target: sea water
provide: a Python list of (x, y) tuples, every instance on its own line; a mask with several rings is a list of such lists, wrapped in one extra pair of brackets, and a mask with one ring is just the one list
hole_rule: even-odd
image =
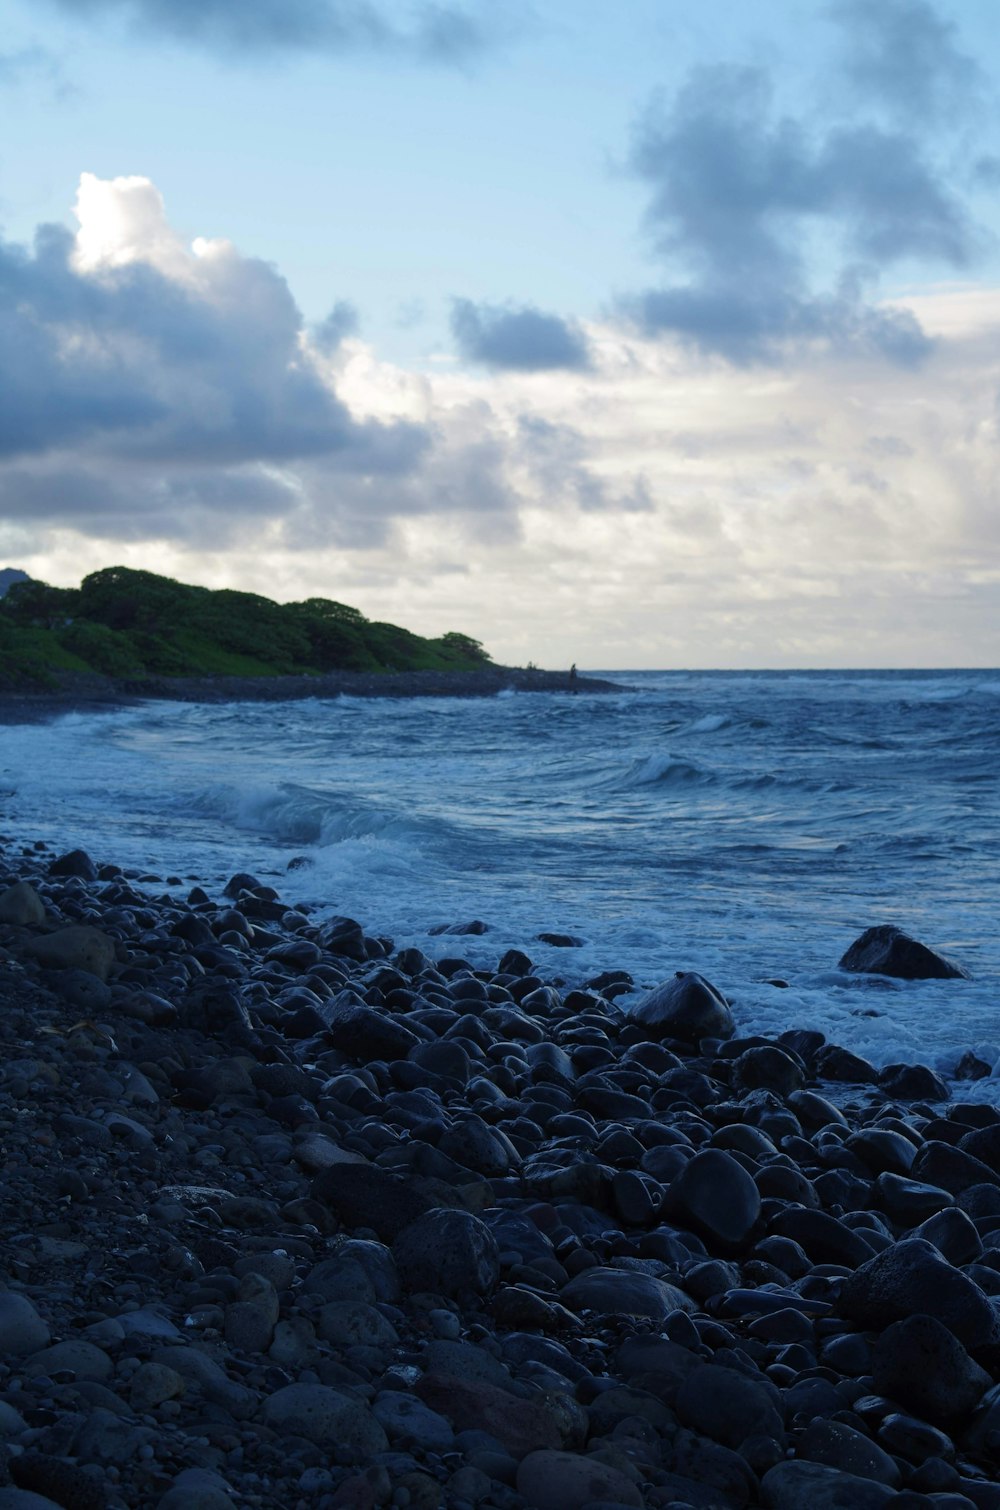
[[(627, 688), (618, 694), (504, 694), (484, 699), (353, 699), (199, 705), (163, 702), (0, 729), (0, 825), (7, 839), (76, 848), (152, 877), (149, 890), (185, 893), (195, 879), (216, 896), (233, 871), (251, 871), (290, 902), (351, 916), (397, 944), (492, 966), (511, 945), (526, 949), (541, 973), (576, 985), (604, 968), (626, 968), (640, 991), (679, 970), (700, 970), (731, 999), (740, 1031), (773, 1034), (789, 1026), (811, 1026), (876, 1062), (924, 1061), (947, 1073), (969, 1048), (997, 1069), (991, 1078), (962, 1086), (962, 1095), (1000, 1101), (1000, 944), (998, 938), (1000, 671), (780, 673), (606, 673)], [(964, 965), (972, 980), (910, 983), (841, 973), (837, 960), (863, 928), (892, 922)], [(487, 932), (460, 937), (431, 930), (476, 920)], [(544, 931), (575, 939), (569, 948), (538, 941)]]

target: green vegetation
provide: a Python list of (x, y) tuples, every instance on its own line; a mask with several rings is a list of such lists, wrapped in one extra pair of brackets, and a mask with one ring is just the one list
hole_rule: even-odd
[(128, 683), (152, 676), (264, 676), (349, 670), (369, 672), (475, 670), (491, 659), (478, 641), (456, 631), (428, 640), (392, 624), (368, 621), (357, 609), (318, 597), (282, 606), (256, 594), (191, 586), (148, 572), (113, 566), (85, 577), (79, 589), (58, 589), (36, 581), (16, 582), (0, 601), (0, 690), (54, 688), (63, 672), (97, 672)]

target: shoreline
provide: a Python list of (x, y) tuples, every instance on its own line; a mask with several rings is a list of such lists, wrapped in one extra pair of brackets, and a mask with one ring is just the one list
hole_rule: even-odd
[(446, 697), (465, 698), (491, 697), (511, 688), (518, 693), (611, 694), (629, 690), (625, 685), (581, 674), (571, 683), (569, 673), (488, 666), (469, 672), (424, 671), (373, 673), (342, 671), (313, 676), (177, 678), (161, 677), (122, 681), (87, 673), (66, 675), (57, 689), (19, 692), (0, 691), (0, 724), (44, 722), (68, 712), (89, 713), (133, 707), (147, 701), (175, 701), (210, 704), (244, 701), (283, 702), (343, 696), (378, 698)]
[(675, 1503), (728, 1507), (893, 1502), (898, 1491), (951, 1494), (950, 1505), (996, 1510), (1000, 1316), (1000, 1111), (948, 1100), (948, 1089), (921, 1065), (879, 1073), (807, 1028), (743, 1039), (724, 1002), (670, 978), (643, 1014), (618, 1009), (626, 973), (610, 969), (575, 991), (537, 974), (528, 953), (513, 948), (489, 970), (469, 966), (456, 932), (451, 957), (433, 962), (348, 920), (297, 908), (249, 875), (236, 875), (215, 899), (196, 886), (185, 902), (86, 854), (0, 842), (0, 1136), (6, 1157), (4, 1286), (0, 1291), (0, 1404), (12, 1482), (63, 1505), (179, 1510), (198, 1493), (217, 1510), (285, 1505), (328, 1510), (390, 1502), (521, 1510), (601, 1502), (663, 1510)]

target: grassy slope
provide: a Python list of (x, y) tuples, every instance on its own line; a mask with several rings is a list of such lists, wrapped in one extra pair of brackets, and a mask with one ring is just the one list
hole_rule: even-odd
[(54, 688), (63, 672), (97, 672), (124, 682), (140, 682), (148, 676), (268, 676), (349, 670), (370, 672), (476, 670), (490, 661), (476, 640), (454, 633), (428, 640), (390, 623), (370, 622), (355, 609), (321, 598), (283, 606), (257, 595), (192, 587), (154, 574), (113, 567), (85, 578), (79, 589), (58, 589), (34, 582), (15, 585), (0, 602), (0, 690), (25, 690)]

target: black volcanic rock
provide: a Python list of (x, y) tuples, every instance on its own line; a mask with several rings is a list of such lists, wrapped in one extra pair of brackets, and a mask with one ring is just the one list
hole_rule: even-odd
[(908, 980), (969, 978), (967, 971), (913, 938), (894, 925), (882, 925), (867, 929), (850, 947), (839, 961), (839, 968), (850, 972), (880, 974)]
[(844, 1282), (837, 1305), (841, 1315), (867, 1328), (880, 1329), (919, 1313), (935, 1317), (965, 1346), (975, 1349), (995, 1343), (1000, 1335), (1000, 1318), (987, 1296), (967, 1275), (952, 1266), (932, 1244), (922, 1239), (906, 1239), (890, 1246), (859, 1267)]
[(677, 972), (675, 976), (650, 990), (630, 1013), (631, 1020), (647, 1029), (652, 1038), (672, 1038), (695, 1043), (706, 1037), (730, 1038), (734, 1031), (734, 1021), (726, 999), (710, 982), (696, 972)]

